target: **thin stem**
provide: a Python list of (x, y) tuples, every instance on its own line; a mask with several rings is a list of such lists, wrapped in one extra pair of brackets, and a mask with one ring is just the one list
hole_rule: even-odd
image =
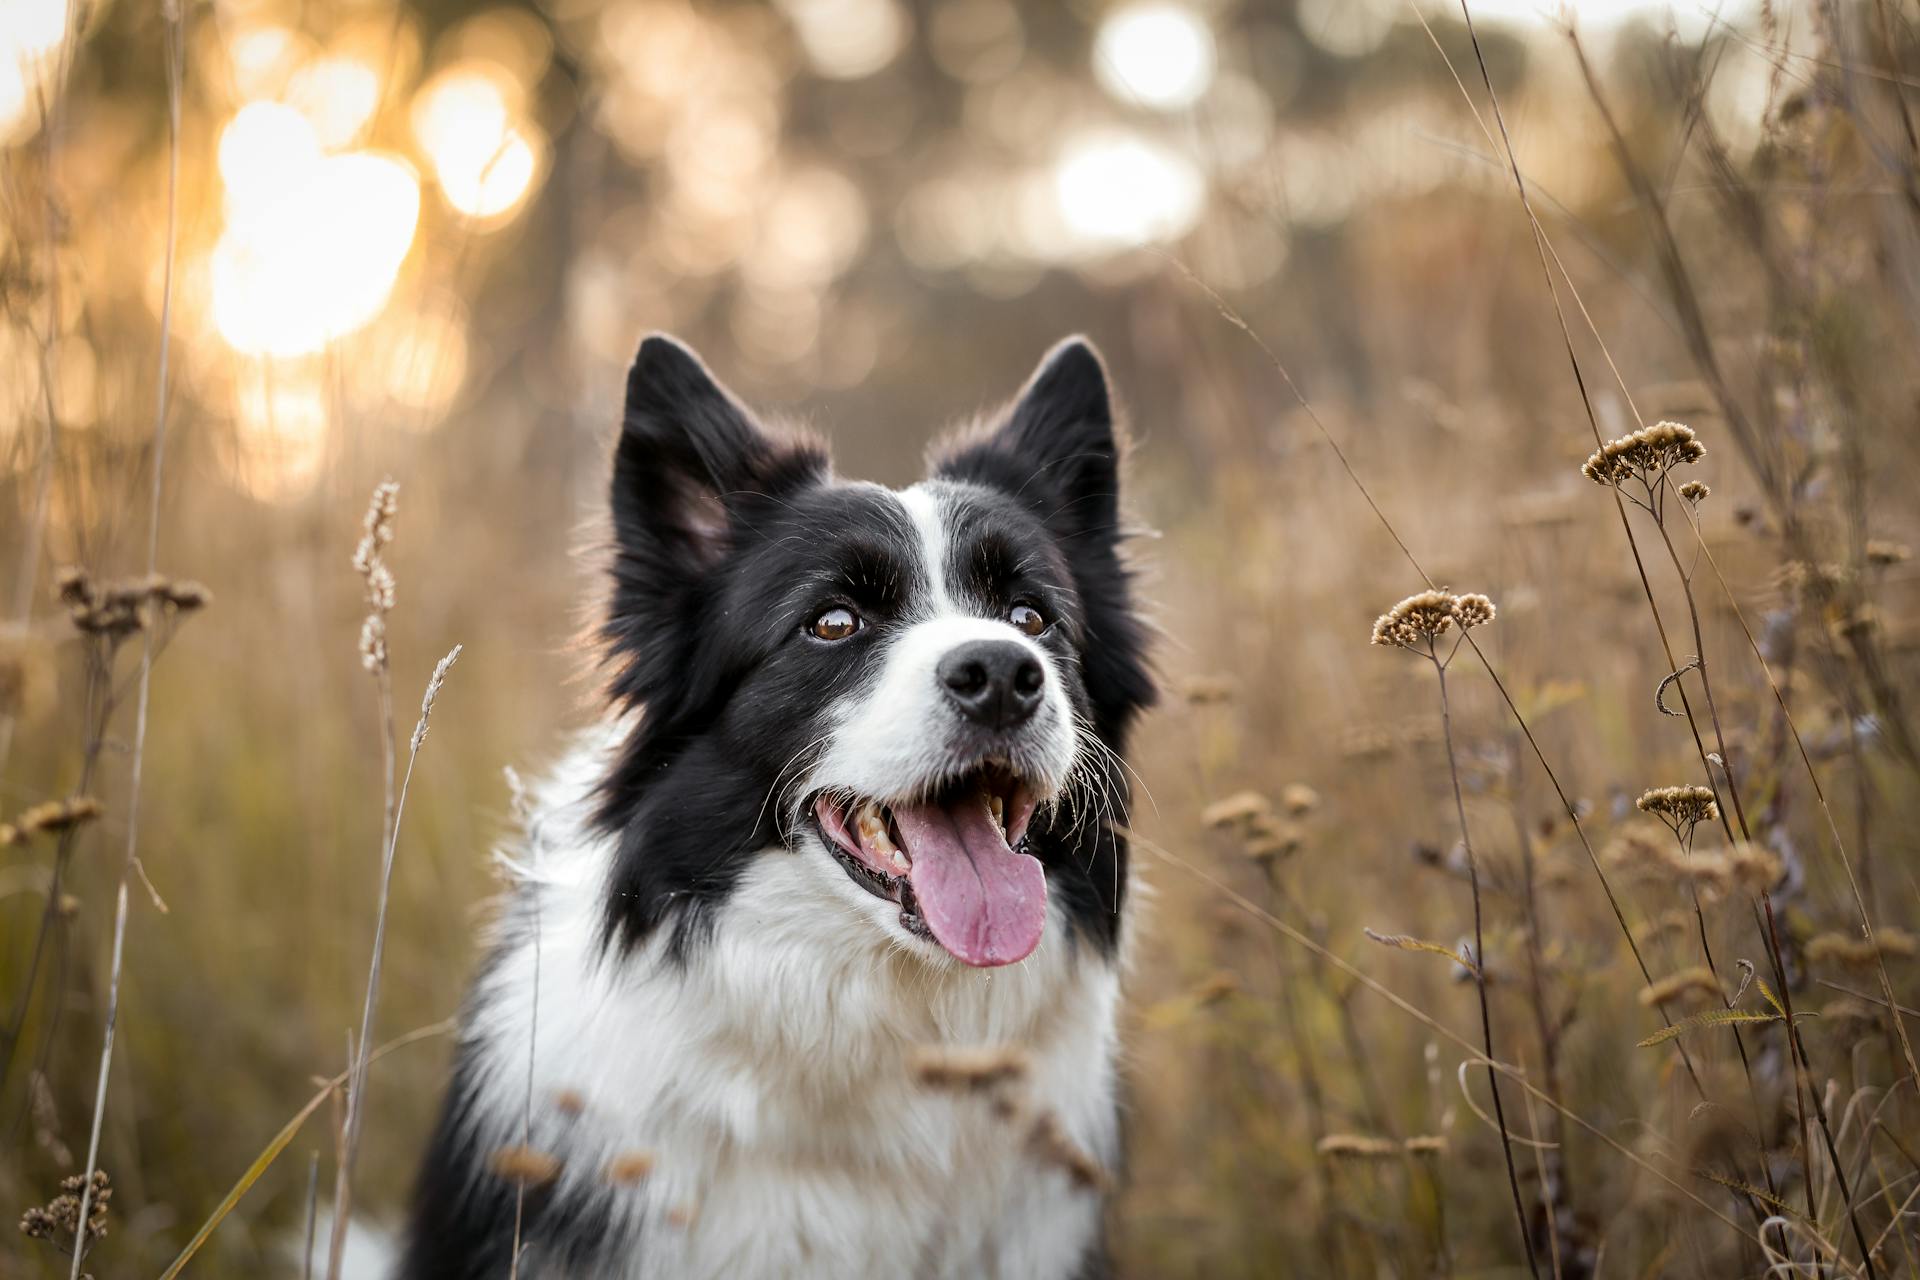
[(384, 854), (376, 917), (376, 926), (360, 1031), (350, 1068), (342, 1148), (336, 1178), (337, 1189), (329, 1266), (329, 1280), (338, 1280), (344, 1259), (352, 1174), (365, 1115), (364, 1095), (373, 1023), (378, 1000), (398, 833), (420, 748), (425, 740), (430, 712), (446, 672), (458, 658), (462, 648), (458, 645), (438, 664), (428, 684), (419, 719), (411, 739), (409, 757), (396, 802)]
[[(70, 1279), (80, 1280), (93, 1185), (103, 1127), (115, 1040), (129, 911), (129, 880), (138, 864), (139, 811), (156, 628), (153, 624), (144, 629), (134, 737), (131, 753), (125, 849), (117, 883), (108, 998)], [(184, 37), (179, 0), (161, 0), (164, 21), (168, 127), (167, 210), (155, 398), (146, 569), (150, 581), (157, 573), (161, 500), (163, 489), (179, 175), (181, 84), (184, 74)]]
[(1486, 952), (1484, 947), (1482, 902), (1476, 859), (1470, 839), (1451, 726), (1450, 708), (1446, 679), (1446, 666), (1429, 652), (1437, 675), (1444, 739), (1456, 811), (1467, 861), (1473, 908), (1474, 940), (1474, 976), (1481, 1018), (1482, 1044), (1488, 1061), (1487, 1074), (1518, 1226), (1530, 1273), (1537, 1279), (1539, 1272), (1521, 1194), (1499, 1087), (1498, 1074), (1492, 1063), (1497, 1060), (1494, 1049), (1490, 1007), (1486, 989)]

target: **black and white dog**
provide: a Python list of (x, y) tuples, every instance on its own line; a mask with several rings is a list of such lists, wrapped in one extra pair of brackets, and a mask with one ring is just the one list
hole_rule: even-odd
[(507, 1277), (524, 1146), (558, 1163), (520, 1205), (521, 1277), (1075, 1277), (1104, 1270), (1101, 1198), (1042, 1160), (981, 1099), (930, 1090), (909, 1065), (929, 1046), (1020, 1046), (1025, 1108), (1109, 1170), (1119, 1158), (1115, 1025), (1127, 871), (1124, 747), (1130, 723), (1154, 697), (1121, 547), (1116, 430), (1102, 361), (1082, 339), (1051, 351), (1012, 407), (939, 454), (928, 479), (901, 491), (835, 478), (820, 444), (764, 430), (685, 347), (658, 335), (643, 342), (631, 371), (612, 480), (613, 589), (603, 629), (614, 709), (533, 796), (525, 843), (504, 859), (515, 886), (466, 1010), (454, 1079), (419, 1182), (404, 1277)]

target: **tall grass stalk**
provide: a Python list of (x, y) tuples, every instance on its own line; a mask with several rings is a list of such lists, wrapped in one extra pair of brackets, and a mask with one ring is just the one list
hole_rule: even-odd
[[(129, 776), (125, 849), (117, 881), (108, 998), (72, 1262), (69, 1280), (80, 1280), (95, 1171), (97, 1167), (115, 1041), (129, 912), (129, 879), (138, 866), (139, 811), (155, 644), (155, 627), (144, 628)], [(149, 581), (157, 576), (169, 388), (169, 364), (177, 225), (182, 82), (185, 68), (183, 17), (179, 0), (160, 0), (165, 33), (164, 48), (168, 134), (167, 209), (156, 381), (145, 572)]]
[(351, 1178), (365, 1116), (365, 1087), (373, 1023), (379, 994), (395, 852), (407, 796), (419, 752), (427, 736), (432, 709), (449, 672), (461, 654), (463, 646), (457, 644), (435, 667), (423, 695), (420, 714), (411, 738), (408, 761), (398, 795), (382, 865), (373, 948), (359, 1034), (348, 1079), (343, 1145), (336, 1178), (337, 1188), (328, 1272), (329, 1280), (339, 1280), (349, 1219)]

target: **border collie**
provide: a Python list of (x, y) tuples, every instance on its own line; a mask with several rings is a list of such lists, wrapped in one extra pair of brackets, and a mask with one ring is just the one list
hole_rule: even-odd
[[(633, 362), (612, 475), (612, 591), (601, 634), (611, 679), (609, 715), (529, 798), (525, 841), (503, 858), (513, 887), (466, 1006), (452, 1082), (420, 1178), (401, 1274), (410, 1279), (507, 1276), (517, 1231), (521, 1277), (1071, 1277), (1104, 1274), (1103, 1204), (1092, 1179), (1037, 1154), (1033, 1132), (1109, 1171), (1120, 1158), (1115, 1026), (1127, 875), (1125, 738), (1153, 694), (1120, 542), (1118, 445), (1106, 374), (1090, 344), (1074, 338), (1053, 349), (1011, 406), (936, 453), (928, 479), (900, 491), (835, 477), (820, 443), (763, 427), (683, 345), (652, 335)], [(1017, 1046), (1019, 1080), (989, 1097), (928, 1087), (925, 1053)]]

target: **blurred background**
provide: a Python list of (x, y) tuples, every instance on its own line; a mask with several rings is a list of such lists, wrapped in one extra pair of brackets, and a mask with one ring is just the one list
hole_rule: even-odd
[[(1481, 643), (1582, 826), (1576, 830), (1514, 715), (1470, 653), (1450, 673), (1454, 739), (1487, 909), (1486, 967), (1501, 1051), (1583, 1123), (1505, 1090), (1524, 1212), (1542, 1276), (1761, 1275), (1760, 1218), (1786, 1214), (1794, 1259), (1864, 1275), (1855, 1219), (1881, 1273), (1915, 1274), (1916, 1099), (1878, 974), (1916, 1006), (1915, 575), (1904, 551), (1920, 523), (1920, 156), (1915, 8), (1908, 0), (1472, 2), (1473, 30), (1441, 0), (782, 0), (778, 3), (8, 0), (0, 12), (0, 821), (77, 792), (102, 801), (100, 818), (0, 847), (0, 1210), (43, 1205), (84, 1164), (107, 991), (141, 644), (78, 632), (55, 586), (66, 565), (105, 580), (144, 573), (162, 325), (168, 382), (157, 567), (213, 597), (177, 622), (153, 672), (130, 927), (101, 1158), (116, 1187), (95, 1275), (158, 1274), (345, 1055), (366, 986), (382, 836), (379, 702), (355, 646), (366, 601), (350, 561), (373, 484), (399, 481), (390, 641), (402, 738), (433, 662), (464, 643), (419, 762), (399, 843), (376, 1042), (443, 1020), (458, 1008), (511, 806), (504, 766), (534, 775), (595, 708), (590, 564), (626, 362), (645, 330), (679, 333), (750, 403), (823, 431), (847, 474), (903, 484), (940, 428), (1009, 396), (1053, 340), (1083, 330), (1103, 348), (1131, 420), (1136, 544), (1168, 696), (1138, 734), (1136, 825), (1172, 858), (1137, 856), (1147, 907), (1127, 1022), (1132, 1153), (1112, 1224), (1121, 1275), (1522, 1275), (1526, 1266), (1485, 1082), (1459, 1049), (1240, 907), (1198, 869), (1477, 1040), (1473, 982), (1450, 958), (1379, 946), (1363, 930), (1460, 944), (1472, 913), (1431, 669), (1366, 641), (1385, 608), (1432, 582), (1491, 594), (1501, 612)], [(198, 1253), (197, 1275), (285, 1272), (314, 1160), (329, 1183), (338, 1107), (322, 1105)], [(395, 1221), (448, 1064), (443, 1035), (403, 1047), (374, 1066), (355, 1207)], [(1702, 1027), (1662, 1047), (1623, 923), (1656, 980), (1682, 976), (1669, 1016), (1758, 1002), (1737, 962), (1773, 973), (1751, 906), (1769, 888), (1784, 962), (1836, 1147), (1808, 1130), (1780, 1026)], [(1666, 417), (1702, 433), (1700, 537), (1673, 511), (1661, 530), (1580, 476), (1594, 442)], [(1762, 883), (1672, 863), (1632, 807), (1644, 787), (1705, 781), (1709, 749), (1741, 788)], [(1656, 709), (1654, 686), (1701, 649), (1725, 741)], [(0, 1275), (67, 1274), (63, 1255), (8, 1229)], [(1695, 892), (1720, 972), (1696, 982)], [(1786, 706), (1832, 808), (1828, 824), (1781, 708)], [(1880, 935), (1867, 945), (1842, 846)], [(1517, 200), (1503, 130), (1545, 239)]]

